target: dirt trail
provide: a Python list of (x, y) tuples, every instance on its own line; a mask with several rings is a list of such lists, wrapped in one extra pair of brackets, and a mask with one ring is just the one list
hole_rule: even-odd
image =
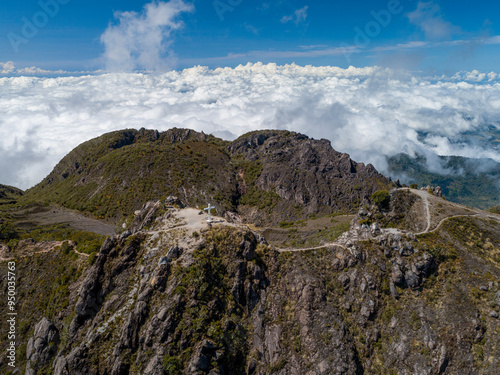
[[(169, 220), (162, 228), (147, 233), (152, 235), (172, 231), (178, 229), (186, 229), (193, 232), (200, 231), (209, 227), (207, 220), (208, 215), (204, 213), (199, 214), (200, 210), (192, 208), (188, 208), (173, 212), (173, 220)], [(61, 246), (63, 242), (57, 241), (52, 244), (50, 248), (17, 256), (9, 257), (3, 256), (6, 252), (5, 246), (0, 249), (0, 262), (23, 258), (39, 254), (47, 253), (54, 250), (57, 246)], [(85, 219), (86, 229), (100, 230), (109, 232), (110, 226), (106, 226), (106, 224), (96, 220), (87, 218), (82, 215), (75, 214), (71, 212), (81, 225), (82, 216)], [(229, 223), (224, 219), (220, 217), (216, 217), (212, 215), (212, 226), (222, 225), (234, 227), (249, 228), (243, 225)], [(47, 218), (47, 209), (42, 212), (32, 213), (30, 218), (39, 217)], [(74, 247), (73, 251), (79, 255), (85, 257), (89, 257), (89, 255), (78, 251)], [(63, 212), (66, 219), (68, 212)], [(53, 218), (54, 222), (61, 222)], [(88, 226), (89, 223), (92, 227)]]
[[(64, 241), (54, 241), (50, 242), (41, 242), (35, 245), (35, 247), (46, 246), (47, 248), (26, 254), (20, 254), (16, 256), (8, 257), (3, 256), (7, 253), (7, 247), (4, 245), (0, 245), (0, 262), (11, 261), (16, 259), (20, 259), (32, 256), (39, 254), (48, 253), (53, 251), (57, 248), (63, 245)], [(88, 257), (88, 254), (82, 253), (73, 248), (76, 253), (81, 256)]]
[(350, 250), (347, 247), (341, 244), (334, 242), (330, 242), (332, 243), (327, 243), (319, 246), (307, 248), (275, 248), (277, 251), (282, 252), (293, 252), (308, 251), (317, 250), (325, 248), (330, 248), (339, 247), (346, 250)]
[[(173, 211), (171, 216), (159, 229), (146, 232), (151, 235), (168, 232), (179, 229), (185, 229), (191, 232), (199, 231), (210, 228), (207, 219), (208, 215), (206, 213), (194, 208), (187, 208), (179, 210)], [(490, 214), (474, 209), (469, 209), (475, 214), (467, 215), (455, 215), (443, 218), (434, 229), (431, 230), (431, 214), (429, 198), (431, 196), (428, 192), (420, 190), (410, 189), (410, 191), (421, 198), (425, 208), (427, 225), (424, 231), (416, 234), (418, 235), (437, 231), (446, 220), (458, 217), (477, 217), (493, 219), (500, 222), (500, 215)], [(342, 244), (335, 241), (314, 247), (304, 248), (278, 248), (273, 246), (274, 249), (280, 252), (291, 252), (310, 251), (328, 248), (341, 248), (345, 250), (349, 250), (349, 248)], [(211, 226), (227, 226), (246, 229), (250, 229), (247, 225), (230, 223), (226, 219), (220, 217), (212, 216), (212, 221)], [(62, 244), (62, 242), (56, 242), (50, 248), (17, 257), (17, 259), (43, 253), (49, 252)], [(405, 232), (394, 228), (382, 229), (383, 232), (395, 234), (405, 234)], [(7, 258), (0, 254), (0, 261), (6, 261), (13, 260), (14, 257)], [(84, 257), (88, 257), (90, 255), (74, 250), (77, 254)], [(450, 202), (446, 202), (461, 209), (464, 207)], [(5, 250), (0, 252), (5, 254)]]
[[(109, 236), (115, 234), (115, 228), (113, 224), (87, 216), (75, 210), (71, 210), (57, 205), (43, 206), (34, 206), (24, 208), (13, 213), (12, 216), (16, 225), (28, 227), (43, 225), (65, 224), (74, 229), (83, 231), (87, 231), (102, 235)], [(55, 241), (50, 248), (33, 252), (29, 254), (23, 254), (16, 256), (8, 257), (4, 256), (6, 253), (6, 249), (0, 246), (0, 262), (23, 258), (39, 254), (48, 253), (63, 243), (59, 241)], [(74, 250), (77, 254), (84, 257), (88, 257), (90, 255)]]
[(23, 209), (13, 213), (12, 215), (17, 225), (43, 225), (66, 224), (73, 229), (92, 232), (98, 234), (109, 236), (115, 233), (115, 228), (113, 224), (87, 216), (75, 210), (71, 210), (60, 206), (52, 205), (50, 206), (36, 206)]
[[(426, 229), (422, 232), (414, 234), (418, 235), (438, 231), (442, 224), (446, 221), (453, 218), (464, 217), (476, 217), (496, 220), (500, 222), (500, 215), (492, 214), (476, 209), (462, 206), (455, 203), (446, 201), (447, 204), (462, 210), (465, 208), (471, 211), (471, 215), (452, 215), (444, 218), (431, 230), (432, 218), (430, 206), (431, 204), (429, 198), (432, 197), (437, 198), (426, 191), (412, 189), (408, 189), (414, 194), (422, 198), (426, 215)], [(308, 248), (297, 248), (295, 249), (291, 248), (281, 249), (277, 248), (278, 251), (283, 252), (289, 252), (315, 250), (331, 247), (338, 247), (349, 250), (346, 246), (336, 242), (332, 242), (320, 246)], [(403, 235), (407, 233), (398, 229), (392, 228), (384, 228), (381, 232)], [(407, 188), (401, 189), (408, 190)]]
[(431, 231), (431, 220), (430, 203), (429, 198), (431, 197), (437, 199), (437, 197), (433, 195), (426, 191), (414, 189), (403, 188), (398, 190), (410, 190), (414, 194), (422, 198), (422, 199), (426, 213), (426, 218), (427, 224), (426, 229), (422, 232), (416, 234), (416, 235), (428, 233), (438, 230), (445, 221), (453, 218), (464, 217), (476, 217), (492, 219), (500, 222), (500, 215), (490, 214), (475, 208), (469, 207), (465, 207), (453, 202), (445, 201), (447, 205), (454, 207), (461, 210), (465, 209), (471, 212), (471, 214), (450, 215), (450, 216), (443, 218)]
[[(206, 220), (208, 216), (204, 211), (200, 215), (201, 210), (190, 208), (186, 208), (181, 210), (180, 210), (173, 213), (173, 220), (169, 219), (163, 227), (157, 230), (148, 232), (148, 234), (156, 234), (163, 233), (178, 229), (186, 229), (190, 231), (200, 231), (208, 228), (208, 224)], [(339, 247), (347, 249), (344, 245), (334, 242), (328, 243), (314, 247), (306, 248), (281, 248), (273, 247), (280, 252), (291, 252), (315, 250), (332, 247)], [(220, 225), (246, 229), (250, 229), (247, 225), (230, 223), (223, 218), (214, 216), (212, 214), (212, 226), (218, 226)]]
[(416, 195), (422, 198), (422, 202), (423, 201), (426, 214), (426, 219), (427, 223), (426, 228), (423, 232), (417, 233), (415, 234), (423, 234), (429, 232), (431, 225), (431, 216), (429, 204), (429, 200), (428, 198), (430, 194), (427, 192), (420, 190), (414, 189), (410, 189), (411, 192)]
[(480, 214), (466, 215), (455, 215), (447, 217), (441, 220), (435, 228), (425, 233), (431, 233), (437, 231), (441, 226), (444, 222), (450, 219), (462, 217), (477, 217), (485, 219), (490, 219), (495, 220), (500, 222), (500, 217), (491, 216), (486, 214), (478, 213)]
[(75, 253), (81, 256), (88, 257), (91, 255), (84, 253), (77, 251), (79, 250), (73, 249)]

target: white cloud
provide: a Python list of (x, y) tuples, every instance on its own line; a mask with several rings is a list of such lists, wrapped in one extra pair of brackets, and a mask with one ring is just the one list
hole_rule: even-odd
[[(432, 162), (438, 155), (459, 155), (471, 157), (488, 157), (500, 162), (498, 145), (483, 142), (493, 131), (500, 132), (500, 77), (495, 73), (463, 72), (453, 77), (428, 78), (415, 76), (411, 73), (373, 67), (361, 68), (314, 67), (310, 66), (258, 64), (211, 70), (202, 66), (159, 74), (123, 73), (53, 78), (19, 77), (0, 78), (0, 183), (27, 188), (40, 181), (66, 153), (82, 142), (110, 131), (126, 128), (153, 128), (164, 130), (174, 127), (187, 127), (230, 139), (252, 130), (271, 128), (299, 131), (315, 138), (328, 138), (336, 150), (349, 153), (357, 161), (373, 163), (379, 170), (386, 171), (386, 157), (402, 152), (426, 154)], [(431, 163), (434, 169), (439, 170), (438, 163)]]
[(0, 74), (10, 74), (15, 70), (15, 66), (13, 62), (11, 61), (9, 61), (4, 63), (0, 62)]
[(170, 37), (172, 32), (182, 27), (182, 22), (178, 19), (182, 13), (193, 11), (193, 6), (180, 0), (172, 0), (168, 2), (152, 2), (145, 5), (142, 13), (132, 12), (116, 12), (115, 17), (119, 22), (114, 25), (110, 25), (100, 38), (105, 47), (104, 57), (107, 68), (112, 71), (132, 71), (138, 69), (142, 69), (150, 71), (164, 71), (171, 68), (173, 55), (169, 50), (171, 43)]
[(307, 18), (307, 14), (308, 6), (306, 6), (302, 8), (295, 11), (292, 15), (284, 16), (281, 19), (281, 23), (287, 23), (291, 21), (292, 21), (297, 25), (298, 25), (305, 22)]
[(7, 77), (18, 76), (50, 76), (73, 75), (96, 74), (103, 73), (100, 70), (96, 71), (83, 71), (47, 70), (36, 67), (35, 66), (19, 68), (16, 67), (14, 62), (9, 61), (4, 63), (0, 61), (0, 75), (9, 76)]
[(419, 1), (416, 10), (407, 15), (410, 22), (418, 26), (425, 34), (427, 39), (449, 39), (452, 35), (460, 32), (460, 28), (443, 19), (439, 5), (438, 5), (432, 1), (426, 2)]

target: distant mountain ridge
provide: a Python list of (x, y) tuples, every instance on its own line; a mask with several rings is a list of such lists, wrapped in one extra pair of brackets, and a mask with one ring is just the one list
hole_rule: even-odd
[(404, 178), (406, 183), (416, 183), (421, 186), (431, 185), (441, 187), (446, 198), (454, 202), (483, 209), (487, 209), (498, 205), (500, 201), (500, 164), (491, 159), (475, 159), (455, 156), (439, 157), (440, 163), (446, 173), (437, 173), (429, 171), (425, 157), (418, 155), (414, 158), (406, 154), (398, 154), (388, 159), (389, 174), (395, 178)]
[(246, 220), (259, 223), (301, 219), (308, 215), (338, 212), (354, 212), (362, 201), (374, 192), (391, 186), (391, 181), (378, 173), (373, 166), (352, 161), (348, 155), (335, 151), (327, 140), (314, 140), (302, 134), (285, 131), (266, 130), (249, 133), (231, 142), (191, 130), (174, 128), (164, 132), (153, 130), (125, 130), (113, 132), (83, 143), (67, 155), (41, 183), (26, 192), (26, 198), (62, 204), (63, 206), (93, 213), (97, 217), (119, 219), (129, 215), (146, 201), (165, 198), (171, 195), (177, 196), (186, 204), (192, 206), (203, 205), (210, 201), (215, 203), (220, 212), (234, 212)]

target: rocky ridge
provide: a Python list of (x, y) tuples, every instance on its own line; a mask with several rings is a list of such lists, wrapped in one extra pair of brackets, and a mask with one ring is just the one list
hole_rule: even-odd
[[(106, 240), (95, 263), (82, 277), (74, 305), (68, 307), (67, 316), (43, 317), (37, 325), (27, 351), (27, 369), (53, 369), (54, 374), (299, 374), (342, 374), (383, 373), (416, 374), (494, 373), (499, 365), (498, 320), (495, 314), (500, 309), (500, 259), (490, 262), (480, 252), (499, 248), (498, 223), (471, 216), (466, 225), (486, 235), (493, 248), (485, 243), (481, 251), (472, 249), (456, 235), (465, 222), (453, 217), (439, 231), (416, 236), (411, 230), (383, 228), (376, 221), (370, 224), (362, 223), (365, 217), (394, 216), (394, 206), (381, 211), (374, 203), (361, 208), (348, 233), (337, 240), (341, 247), (326, 246), (318, 250), (281, 253), (267, 244), (263, 237), (242, 225), (228, 223), (221, 219), (219, 224), (196, 231), (182, 220), (178, 208), (164, 209), (161, 202), (150, 202), (137, 212), (131, 225), (121, 234)], [(51, 341), (58, 351), (48, 350)], [(392, 201), (402, 201), (393, 193)], [(64, 344), (58, 339), (66, 336)]]

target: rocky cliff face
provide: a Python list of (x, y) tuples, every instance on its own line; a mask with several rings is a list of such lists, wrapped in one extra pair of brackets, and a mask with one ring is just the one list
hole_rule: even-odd
[[(201, 230), (181, 223), (176, 209), (164, 210), (160, 204), (151, 202), (138, 211), (128, 230), (105, 241), (94, 264), (87, 269), (86, 263), (75, 262), (81, 270), (69, 282), (67, 305), (59, 310), (48, 310), (43, 304), (33, 311), (33, 324), (25, 329), (27, 345), (22, 363), (30, 374), (283, 374), (486, 374), (498, 372), (500, 355), (498, 311), (500, 307), (500, 240), (497, 221), (474, 217), (449, 219), (438, 231), (417, 236), (411, 233), (381, 232), (377, 226), (360, 225), (358, 221), (370, 213), (362, 212), (353, 222), (351, 230), (334, 245), (311, 251), (281, 252), (268, 245), (261, 235), (246, 228), (229, 224)], [(72, 254), (52, 253), (50, 262), (68, 262)], [(35, 260), (40, 265), (36, 257), (31, 262), (21, 261), (18, 272), (25, 275)], [(470, 238), (476, 238), (472, 248)]]
[(309, 216), (337, 212), (354, 212), (362, 201), (375, 191), (390, 186), (390, 181), (381, 175), (370, 165), (366, 166), (352, 161), (347, 154), (336, 152), (326, 140), (313, 140), (302, 134), (282, 131), (263, 131), (246, 134), (232, 143), (186, 129), (173, 129), (163, 133), (143, 129), (114, 132), (82, 144), (64, 158), (47, 178), (26, 194), (26, 199), (54, 202), (76, 209), (93, 213), (97, 217), (120, 220), (126, 217), (139, 208), (147, 200), (158, 200), (170, 195), (179, 197), (186, 205), (193, 206), (205, 204), (209, 201), (216, 204), (219, 214), (227, 213), (242, 220), (258, 224), (278, 223), (279, 221), (303, 219)]
[[(327, 139), (313, 140), (302, 134), (290, 132), (269, 130), (250, 133), (239, 138), (229, 145), (228, 149), (232, 157), (241, 158), (260, 167), (260, 173), (250, 179), (251, 186), (247, 187), (245, 182), (249, 180), (243, 167), (238, 170), (243, 191), (248, 191), (255, 187), (267, 192), (273, 192), (280, 198), (271, 214), (278, 220), (288, 213), (287, 219), (300, 219), (296, 213), (297, 207), (301, 207), (306, 215), (318, 215), (336, 212), (352, 212), (357, 209), (363, 200), (379, 189), (387, 188), (389, 181), (377, 172), (373, 166), (355, 162), (346, 154), (335, 151)], [(261, 219), (260, 213), (254, 213), (251, 208), (246, 210), (249, 222), (255, 222)]]

